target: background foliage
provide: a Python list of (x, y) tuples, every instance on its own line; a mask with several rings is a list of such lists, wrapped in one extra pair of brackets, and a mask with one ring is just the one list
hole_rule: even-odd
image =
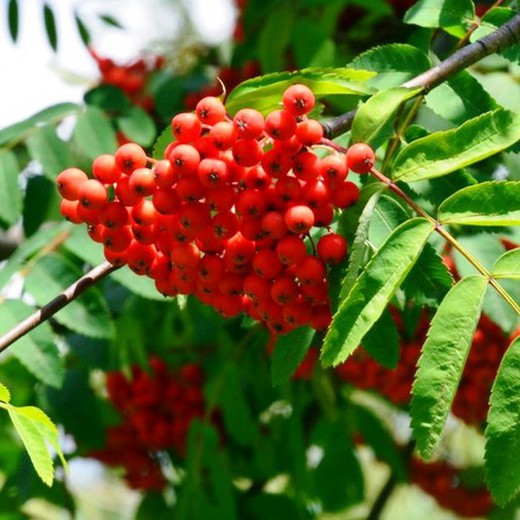
[[(310, 85), (320, 103), (313, 116), (333, 125), (336, 117), (358, 107), (351, 130), (333, 136), (337, 147), (363, 141), (376, 148), (378, 169), (387, 177), (349, 176), (361, 189), (358, 204), (337, 213), (333, 227), (349, 241), (349, 258), (330, 272), (331, 303), (335, 319), (325, 335), (305, 326), (278, 338), (242, 315), (228, 320), (192, 297), (162, 298), (150, 279), (123, 268), (105, 278), (0, 356), (0, 514), (8, 518), (29, 518), (37, 498), (57, 507), (57, 518), (84, 514), (82, 500), (66, 470), (62, 450), (70, 464), (88, 459), (104, 462), (110, 480), (138, 491), (122, 495), (130, 518), (175, 514), (175, 518), (407, 518), (428, 512), (435, 518), (472, 517), (515, 518), (519, 480), (518, 338), (520, 203), (518, 44), (476, 63), (432, 89), (400, 87), (464, 46), (518, 15), (517, 2), (497, 2), (494, 6), (458, 0), (381, 1), (374, 2), (250, 0), (238, 3), (234, 38), (222, 48), (183, 45), (183, 41), (163, 42), (167, 52), (120, 65), (97, 53), (86, 23), (77, 15), (77, 28), (100, 68), (100, 83), (85, 92), (83, 104), (61, 103), (0, 131), (0, 259), (0, 331), (7, 331), (105, 258), (83, 229), (63, 221), (55, 180), (61, 171), (74, 165), (90, 172), (92, 160), (130, 139), (158, 158), (172, 139), (170, 120), (179, 111), (192, 110), (201, 97), (227, 92), (226, 107), (231, 114), (246, 106), (266, 112), (277, 108), (282, 91), (294, 81)], [(51, 48), (62, 44), (52, 5), (44, 3), (43, 19)], [(16, 42), (20, 20), (17, 0), (8, 1), (5, 11), (12, 39)], [(105, 15), (105, 23), (118, 26), (117, 20)]]

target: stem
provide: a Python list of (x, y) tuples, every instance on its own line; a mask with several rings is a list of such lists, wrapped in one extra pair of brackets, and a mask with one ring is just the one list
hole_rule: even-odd
[[(508, 22), (488, 35), (458, 50), (452, 55), (427, 71), (400, 85), (406, 88), (413, 88), (422, 87), (421, 91), (416, 95), (425, 94), (449, 77), (472, 65), (488, 55), (502, 51), (520, 41), (520, 13)], [(350, 129), (357, 110), (353, 110), (338, 117), (327, 123), (323, 123), (324, 133), (329, 139), (346, 132)]]
[(474, 268), (486, 278), (490, 284), (500, 295), (515, 311), (520, 316), (520, 307), (506, 290), (495, 280), (490, 272), (467, 250), (466, 250), (454, 236), (450, 234), (442, 224), (432, 217), (418, 205), (398, 186), (390, 179), (373, 167), (371, 172), (377, 179), (383, 183), (392, 191), (403, 200), (418, 214), (433, 224), (435, 231), (441, 235), (449, 244), (463, 255), (474, 267)]
[(104, 262), (93, 268), (83, 276), (77, 280), (55, 298), (0, 337), (0, 353), (21, 337), (51, 317), (61, 309), (79, 296), (87, 289), (120, 267)]

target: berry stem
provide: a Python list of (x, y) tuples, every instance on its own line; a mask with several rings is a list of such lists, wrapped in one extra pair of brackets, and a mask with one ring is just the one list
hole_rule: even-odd
[(436, 232), (440, 234), (449, 244), (463, 255), (473, 266), (478, 272), (488, 279), (489, 283), (500, 295), (515, 311), (520, 316), (520, 306), (502, 286), (495, 280), (490, 272), (466, 249), (459, 242), (442, 224), (432, 217), (418, 205), (398, 186), (390, 179), (373, 167), (371, 170), (372, 175), (387, 186), (393, 192), (408, 204), (416, 213), (432, 223)]
[[(416, 95), (424, 95), (449, 77), (474, 64), (485, 57), (510, 47), (520, 41), (520, 13), (505, 24), (486, 36), (458, 50), (450, 56), (425, 72), (400, 85), (406, 88), (412, 88), (423, 87)], [(324, 135), (329, 138), (336, 137), (350, 129), (357, 110), (352, 110), (338, 117), (327, 123), (323, 123)]]
[(73, 283), (60, 294), (0, 337), (0, 353), (7, 349), (11, 344), (54, 315), (61, 309), (79, 296), (87, 289), (117, 269), (119, 268), (107, 262), (103, 263), (95, 267)]

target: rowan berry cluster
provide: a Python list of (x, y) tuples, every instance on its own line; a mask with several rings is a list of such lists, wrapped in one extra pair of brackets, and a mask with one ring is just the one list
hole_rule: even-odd
[(131, 378), (127, 378), (122, 372), (108, 372), (107, 377), (107, 385), (108, 397), (123, 419), (122, 424), (108, 428), (106, 447), (89, 455), (110, 466), (125, 467), (125, 479), (131, 487), (142, 489), (160, 489), (164, 487), (165, 482), (156, 453), (161, 450), (172, 450), (175, 456), (185, 457), (187, 436), (192, 420), (204, 415), (205, 403), (202, 391), (203, 375), (199, 366), (192, 364), (185, 365), (177, 372), (170, 371), (163, 361), (156, 358), (150, 359), (151, 372), (149, 373), (138, 367), (133, 367)]
[[(58, 189), (63, 197), (61, 212), (73, 223), (87, 223), (91, 238), (103, 244), (106, 260), (117, 265), (127, 264), (135, 273), (150, 276), (161, 293), (168, 296), (193, 294), (228, 318), (244, 312), (254, 319), (265, 322), (274, 333), (285, 333), (300, 325), (309, 324), (316, 329), (325, 329), (331, 321), (326, 267), (343, 261), (348, 250), (344, 237), (330, 230), (336, 208), (347, 208), (358, 200), (359, 190), (355, 183), (345, 180), (349, 170), (365, 174), (373, 164), (374, 154), (366, 144), (354, 144), (344, 155), (329, 148), (329, 154), (321, 158), (312, 149), (322, 141), (323, 132), (320, 124), (307, 116), (315, 104), (314, 94), (305, 85), (295, 84), (283, 93), (282, 108), (271, 112), (264, 118), (260, 112), (247, 108), (239, 110), (231, 120), (219, 98), (207, 96), (198, 103), (195, 111), (178, 114), (171, 120), (175, 141), (168, 145), (161, 160), (150, 159), (139, 145), (131, 143), (121, 146), (114, 155), (101, 155), (93, 161), (93, 179), (77, 168), (66, 169), (57, 178)], [(315, 230), (321, 234), (315, 246), (310, 234)]]
[(487, 517), (493, 506), (493, 502), (488, 491), (483, 484), (479, 487), (464, 486), (461, 481), (461, 470), (444, 461), (439, 461), (427, 463), (413, 457), (410, 466), (410, 480), (431, 496), (435, 498), (441, 507), (452, 511), (461, 517)]
[(97, 53), (93, 48), (89, 49), (91, 55), (97, 63), (101, 76), (101, 80), (103, 84), (112, 85), (117, 87), (124, 91), (133, 103), (138, 105), (148, 111), (152, 111), (154, 105), (152, 97), (144, 94), (146, 83), (151, 73), (163, 67), (164, 59), (160, 56), (151, 57), (148, 59), (138, 59), (129, 64), (119, 65), (109, 58), (103, 57)]
[[(502, 357), (512, 338), (508, 338), (501, 329), (486, 316), (482, 315), (474, 335), (472, 344), (451, 411), (468, 425), (482, 426), (487, 416), (490, 391)], [(374, 389), (397, 405), (406, 405), (410, 399), (413, 380), (422, 345), (426, 339), (429, 322), (426, 314), (421, 320), (413, 337), (409, 339), (402, 339), (400, 344), (401, 356), (400, 362), (395, 370), (386, 369), (375, 361), (360, 347), (349, 360), (336, 368), (337, 375), (342, 379), (360, 388), (369, 390)]]

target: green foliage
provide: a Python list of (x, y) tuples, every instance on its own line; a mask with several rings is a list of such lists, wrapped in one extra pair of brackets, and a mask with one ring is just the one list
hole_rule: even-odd
[(455, 193), (440, 205), (438, 215), (439, 222), (443, 224), (462, 224), (478, 226), (509, 226), (520, 225), (520, 182), (516, 181), (495, 182), (491, 181), (468, 187)]
[(146, 147), (153, 144), (156, 136), (156, 132), (155, 125), (152, 119), (142, 108), (134, 106), (128, 109), (122, 116), (117, 119), (117, 123), (119, 128), (128, 139)]
[[(63, 380), (65, 371), (57, 349), (51, 327), (46, 322), (20, 340), (12, 354), (37, 378), (47, 385), (60, 388)], [(0, 305), (1, 313), (0, 330), (5, 333), (32, 313), (33, 309), (18, 300), (7, 300)]]
[(325, 366), (336, 365), (346, 359), (355, 349), (373, 324), (380, 316), (393, 295), (408, 273), (422, 250), (433, 229), (432, 223), (416, 217), (398, 227), (381, 247), (360, 275), (354, 285), (340, 305), (326, 336), (322, 349), (322, 361)]
[(520, 279), (520, 249), (515, 249), (500, 256), (495, 262), (491, 271), (492, 276), (496, 279), (504, 278), (511, 279)]
[(462, 279), (452, 288), (441, 304), (432, 320), (427, 339), (422, 348), (412, 392), (411, 413), (413, 434), (422, 457), (430, 458), (438, 442), (454, 397), (464, 366), (481, 311), (482, 303), (488, 282), (485, 277), (474, 275)]
[(488, 416), (488, 423), (485, 431), (486, 441), (486, 480), (495, 499), (500, 505), (504, 505), (511, 501), (518, 492), (520, 485), (520, 477), (518, 459), (520, 434), (519, 430), (520, 420), (520, 382), (518, 375), (520, 368), (520, 338), (517, 338), (510, 346), (501, 362), (497, 376), (493, 385)]
[(280, 100), (280, 93), (294, 83), (302, 83), (310, 87), (317, 98), (329, 95), (337, 95), (364, 96), (374, 91), (365, 84), (374, 74), (368, 71), (343, 68), (310, 68), (292, 72), (278, 72), (255, 78), (243, 82), (230, 93), (226, 101), (226, 107), (229, 113), (233, 114), (241, 108), (246, 107), (255, 108), (264, 114), (277, 108)]
[(429, 58), (420, 50), (412, 45), (395, 43), (374, 47), (357, 56), (348, 66), (357, 69), (370, 71), (378, 73), (375, 77), (369, 80), (369, 84), (378, 89), (382, 90), (398, 86), (410, 79), (427, 70), (431, 65)]
[[(92, 337), (103, 338), (111, 337), (113, 333), (113, 327), (106, 304), (98, 288), (93, 288), (80, 297), (70, 303), (56, 314), (56, 320), (60, 323), (79, 333)], [(26, 279), (26, 289), (40, 306), (46, 304), (54, 295), (58, 294), (75, 281), (82, 275), (81, 271), (73, 264), (62, 257), (55, 255), (49, 255), (41, 258), (33, 265), (29, 274)]]
[(306, 325), (305, 327), (299, 327), (287, 334), (280, 336), (277, 340), (273, 354), (271, 369), (272, 381), (274, 385), (278, 385), (287, 381), (304, 358), (315, 336), (315, 331)]
[(18, 183), (18, 174), (17, 176), (18, 167), (15, 155), (12, 152), (0, 151), (0, 223), (5, 227), (14, 224), (18, 219), (20, 215), (22, 207), (22, 199)]
[(457, 37), (463, 37), (465, 33), (475, 18), (475, 11), (473, 2), (470, 0), (418, 0), (407, 12), (404, 18), (406, 23), (432, 28), (441, 28), (450, 34)]
[(19, 8), (17, 0), (9, 0), (7, 5), (8, 13), (8, 21), (9, 33), (11, 38), (13, 42), (16, 42), (18, 38), (19, 28)]
[(438, 177), (442, 176), (482, 160), (508, 148), (520, 139), (520, 119), (518, 115), (503, 109), (498, 109), (467, 121), (458, 128), (445, 131), (436, 132), (423, 138), (418, 139), (402, 149), (393, 164), (392, 175), (395, 180), (410, 182)]
[(90, 106), (80, 115), (74, 128), (74, 140), (79, 149), (91, 160), (104, 153), (114, 153), (117, 147), (115, 133), (111, 125), (109, 120), (98, 107)]
[(49, 4), (45, 3), (43, 5), (43, 15), (46, 33), (48, 41), (53, 50), (57, 52), (58, 44), (58, 36), (56, 26), (56, 19), (53, 8)]
[(18, 407), (10, 404), (10, 394), (8, 389), (4, 385), (0, 385), (0, 407), (7, 411), (14, 427), (19, 435), (35, 469), (42, 481), (49, 486), (53, 484), (54, 474), (53, 461), (47, 445), (48, 442), (58, 455), (64, 467), (67, 468), (66, 462), (58, 442), (58, 431), (56, 427), (44, 412), (38, 408), (31, 406)]
[(351, 136), (353, 142), (362, 142), (367, 143), (376, 148), (392, 134), (392, 123), (393, 117), (401, 105), (408, 100), (414, 97), (419, 93), (421, 89), (410, 89), (397, 87), (386, 90), (382, 90), (373, 96), (358, 109), (353, 123)]

